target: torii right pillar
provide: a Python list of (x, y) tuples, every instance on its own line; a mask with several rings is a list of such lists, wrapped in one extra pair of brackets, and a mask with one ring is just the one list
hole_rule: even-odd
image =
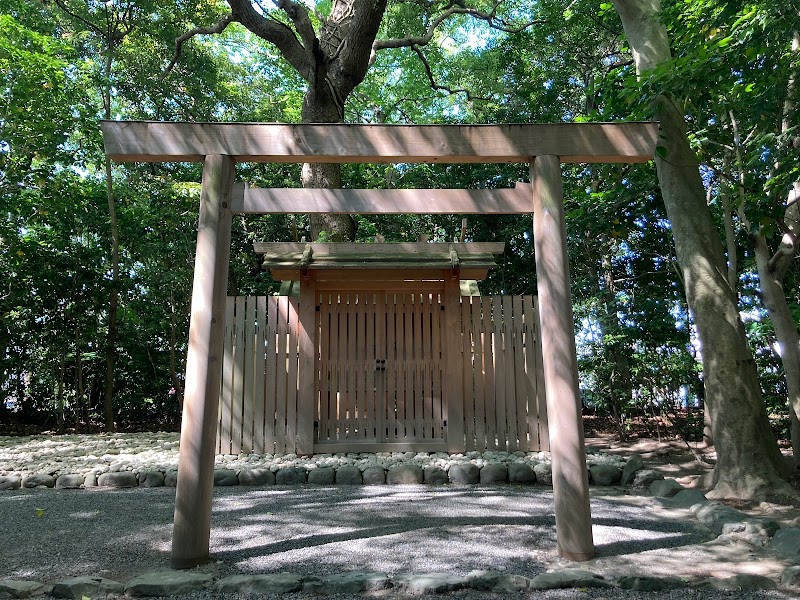
[(593, 540), (589, 494), (575, 343), (564, 215), (560, 157), (547, 155), (534, 157), (530, 171), (533, 188), (533, 224), (541, 341), (549, 427), (556, 528), (559, 556), (570, 560), (583, 561), (592, 559), (595, 555)]

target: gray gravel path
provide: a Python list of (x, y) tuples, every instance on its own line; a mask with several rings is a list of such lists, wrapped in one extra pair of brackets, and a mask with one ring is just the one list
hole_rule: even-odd
[[(351, 570), (374, 570), (388, 573), (445, 571), (464, 575), (474, 569), (494, 569), (531, 577), (546, 570), (567, 566), (554, 555), (555, 539), (552, 491), (547, 488), (390, 486), (319, 487), (297, 486), (288, 488), (215, 488), (212, 549), (216, 562), (203, 568), (219, 576), (241, 573), (291, 572), (321, 575)], [(174, 489), (164, 488), (124, 490), (23, 490), (0, 493), (0, 522), (3, 526), (0, 554), (0, 578), (23, 578), (50, 582), (76, 575), (100, 575), (123, 582), (140, 573), (168, 568)], [(624, 497), (592, 499), (595, 543), (606, 573), (616, 563), (628, 574), (636, 558), (652, 552), (667, 554), (701, 546), (713, 536), (691, 519), (679, 514), (670, 519)], [(570, 590), (530, 593), (537, 598), (640, 598), (642, 594), (608, 589), (584, 591)], [(696, 592), (704, 598), (742, 598), (741, 593)], [(468, 591), (451, 593), (447, 598), (484, 598), (488, 595)], [(654, 598), (686, 598), (691, 591), (647, 595)], [(752, 592), (748, 598), (789, 598), (774, 592)], [(185, 597), (200, 600), (218, 597), (209, 591)]]

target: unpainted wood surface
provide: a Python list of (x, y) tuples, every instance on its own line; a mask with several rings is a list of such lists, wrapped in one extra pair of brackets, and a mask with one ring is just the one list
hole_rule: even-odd
[(560, 157), (561, 162), (646, 162), (654, 156), (659, 124), (649, 122), (479, 125), (408, 125), (203, 123), (132, 121), (101, 121), (106, 154), (113, 160), (121, 162), (162, 162), (201, 161), (204, 155), (227, 155), (244, 162), (395, 163), (510, 163), (529, 162), (534, 156), (551, 155)]
[[(443, 289), (433, 292), (315, 290), (315, 303), (303, 307), (303, 296), (299, 299), (301, 314), (295, 318), (298, 300), (284, 297), (229, 297), (225, 343), (225, 373), (220, 393), (219, 452), (245, 451), (291, 453), (358, 451), (381, 447), (436, 451), (456, 442), (451, 435), (454, 412), (446, 405), (447, 373), (452, 372), (464, 401), (460, 420), (459, 447), (469, 450), (543, 450), (548, 448), (546, 405), (541, 383), (541, 356), (537, 341), (538, 319), (534, 297), (463, 297), (458, 300), (453, 334), (448, 332)], [(313, 322), (313, 330), (304, 341), (300, 320)], [(448, 344), (455, 343), (459, 352), (449, 352)], [(236, 365), (264, 365), (247, 370)], [(311, 434), (311, 450), (303, 439)]]
[(234, 188), (232, 211), (237, 214), (305, 213), (368, 214), (528, 214), (532, 212), (529, 184), (521, 183), (515, 188), (489, 189), (351, 189), (287, 188), (254, 188), (239, 184)]

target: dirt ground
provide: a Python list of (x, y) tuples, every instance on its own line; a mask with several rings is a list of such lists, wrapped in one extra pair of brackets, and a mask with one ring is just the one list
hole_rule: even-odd
[[(767, 548), (756, 548), (742, 542), (734, 542), (722, 538), (699, 545), (691, 545), (665, 550), (657, 550), (624, 557), (599, 558), (584, 565), (590, 570), (614, 575), (622, 570), (641, 571), (653, 575), (669, 576), (678, 573), (685, 577), (712, 577), (723, 578), (739, 574), (754, 574), (779, 579), (782, 571), (793, 563), (775, 554)], [(674, 479), (686, 487), (697, 487), (699, 477), (712, 469), (716, 459), (715, 451), (701, 443), (688, 443), (679, 437), (663, 437), (659, 439), (644, 437), (620, 441), (614, 433), (595, 433), (586, 438), (587, 451), (598, 451), (625, 456), (639, 454), (647, 467), (660, 471), (665, 477)], [(754, 517), (768, 518), (777, 521), (783, 527), (800, 525), (800, 504), (783, 504), (761, 501), (747, 503), (726, 501), (725, 503)], [(689, 510), (660, 509), (643, 497), (632, 495), (624, 500), (633, 504), (641, 504), (665, 519), (695, 519)], [(607, 493), (598, 489), (592, 495)], [(623, 489), (619, 495), (628, 495)]]

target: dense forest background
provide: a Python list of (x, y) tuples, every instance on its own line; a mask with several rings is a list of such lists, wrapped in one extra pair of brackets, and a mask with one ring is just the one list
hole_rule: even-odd
[[(308, 82), (286, 51), (228, 18), (239, 2), (204, 1), (167, 3), (144, 0), (0, 0), (0, 422), (56, 430), (141, 426), (176, 427), (180, 420), (201, 166), (186, 164), (111, 164), (105, 160), (98, 123), (101, 118), (203, 121), (301, 122)], [(666, 94), (680, 109), (727, 262), (726, 278), (736, 296), (756, 364), (763, 400), (780, 434), (788, 431), (786, 356), (799, 349), (779, 344), (763, 281), (771, 267), (796, 337), (800, 313), (797, 248), (800, 135), (796, 110), (800, 17), (790, 3), (695, 0), (664, 0), (660, 18), (670, 38), (672, 59), (645, 73), (638, 72), (615, 5), (584, 0), (466, 1), (402, 0), (388, 2), (376, 38), (408, 42), (379, 44), (362, 82), (344, 97), (339, 117), (354, 123), (491, 123), (640, 120), (653, 118), (653, 98)], [(565, 203), (584, 408), (611, 419), (622, 432), (636, 415), (669, 415), (695, 407), (702, 432), (703, 378), (698, 341), (654, 164), (564, 166)], [(356, 188), (502, 188), (528, 178), (527, 165), (347, 165), (341, 172), (341, 185)], [(506, 241), (506, 252), (481, 289), (484, 294), (533, 294), (535, 290), (531, 217), (468, 216), (466, 241)], [(296, 241), (319, 233), (304, 214), (235, 219), (228, 294), (275, 294), (279, 287), (260, 267), (251, 246), (254, 241)], [(462, 216), (355, 217), (356, 241), (450, 240), (461, 235)], [(256, 12), (303, 40), (302, 13), (321, 31), (341, 3), (324, 0), (307, 7), (283, 0), (274, 5), (252, 3)], [(300, 165), (239, 165), (236, 176), (260, 187), (299, 187), (304, 180)]]

